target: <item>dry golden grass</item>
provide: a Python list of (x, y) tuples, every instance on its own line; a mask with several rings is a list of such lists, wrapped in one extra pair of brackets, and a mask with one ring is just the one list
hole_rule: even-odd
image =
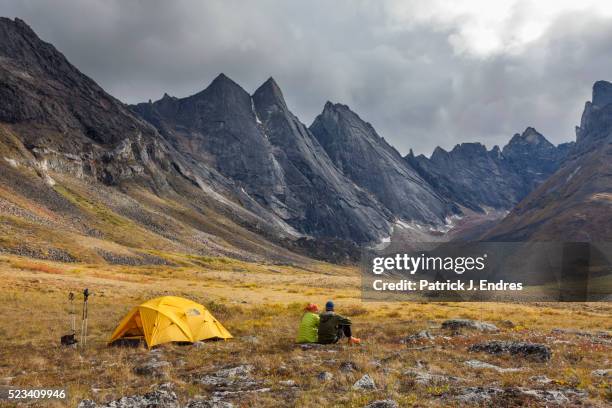
[[(229, 366), (248, 363), (255, 367), (253, 375), (271, 388), (270, 392), (244, 395), (234, 402), (237, 406), (360, 407), (373, 400), (393, 398), (402, 406), (460, 406), (452, 397), (458, 386), (539, 387), (528, 378), (544, 374), (555, 381), (548, 388), (574, 387), (588, 393), (588, 403), (598, 406), (609, 404), (611, 396), (609, 379), (591, 377), (591, 370), (610, 367), (610, 345), (594, 343), (585, 337), (550, 332), (553, 327), (592, 331), (612, 329), (611, 304), (390, 303), (360, 302), (360, 279), (355, 269), (318, 264), (305, 268), (245, 262), (221, 258), (191, 257), (172, 254), (178, 266), (150, 266), (132, 267), (97, 264), (65, 264), (12, 257), (0, 257), (0, 383), (26, 387), (68, 387), (70, 398), (67, 405), (74, 406), (85, 397), (108, 402), (125, 395), (147, 392), (154, 383), (173, 382), (182, 401), (210, 392), (207, 388), (194, 382), (193, 377)], [(237, 338), (226, 342), (210, 342), (199, 348), (169, 344), (162, 346), (164, 357), (172, 363), (165, 380), (136, 375), (132, 369), (150, 353), (144, 349), (107, 347), (106, 340), (122, 316), (134, 305), (163, 294), (184, 296), (204, 304)], [(322, 304), (329, 298), (335, 299), (339, 312), (350, 316), (355, 324), (355, 334), (364, 340), (358, 348), (341, 344), (305, 351), (293, 344), (298, 321), (305, 302)], [(509, 357), (467, 353), (467, 346), (486, 339), (514, 339), (548, 343), (553, 351), (553, 359), (546, 364)], [(68, 292), (80, 293), (85, 286), (95, 293), (90, 300), (89, 338), (87, 348), (74, 350), (59, 347), (59, 337), (70, 330)], [(438, 329), (440, 322), (448, 318), (469, 318), (498, 323), (511, 319), (515, 328), (503, 328), (499, 335), (470, 332), (452, 337)], [(430, 371), (463, 378), (460, 384), (419, 385), (401, 373), (416, 365), (418, 361)], [(494, 371), (466, 369), (464, 360), (476, 359), (505, 367), (526, 367), (525, 371), (500, 374)], [(406, 346), (399, 340), (422, 329), (427, 329), (438, 336), (434, 341)], [(352, 390), (352, 384), (366, 372), (376, 381), (378, 390), (364, 393)], [(345, 374), (339, 368), (343, 361), (353, 361), (358, 369)], [(315, 376), (322, 371), (334, 374), (334, 381), (320, 382)], [(538, 403), (533, 401), (505, 401), (506, 406)], [(294, 380), (299, 387), (285, 387), (279, 381)]]

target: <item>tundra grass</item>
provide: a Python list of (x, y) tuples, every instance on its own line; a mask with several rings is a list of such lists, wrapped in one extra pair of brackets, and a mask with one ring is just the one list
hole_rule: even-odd
[[(608, 331), (612, 329), (612, 306), (608, 303), (572, 304), (452, 303), (372, 303), (360, 301), (360, 278), (356, 269), (319, 264), (304, 268), (203, 257), (195, 259), (185, 256), (183, 266), (145, 266), (133, 267), (75, 263), (67, 264), (7, 256), (0, 259), (0, 385), (31, 387), (68, 387), (68, 402), (47, 403), (43, 406), (75, 406), (80, 400), (88, 398), (103, 402), (149, 391), (152, 386), (164, 382), (172, 382), (182, 403), (198, 395), (206, 396), (208, 390), (193, 379), (224, 367), (245, 364), (254, 365), (253, 376), (263, 381), (271, 391), (254, 394), (247, 393), (232, 401), (239, 407), (312, 406), (361, 407), (374, 400), (392, 398), (402, 406), (461, 406), (453, 397), (461, 386), (521, 387), (557, 389), (570, 387), (587, 392), (586, 404), (603, 407), (611, 402), (609, 379), (591, 376), (593, 369), (610, 368), (610, 345), (582, 336), (552, 330), (557, 328), (585, 332)], [(164, 359), (172, 363), (165, 379), (134, 374), (134, 369), (149, 353), (146, 349), (108, 347), (106, 341), (122, 316), (134, 306), (152, 297), (165, 294), (184, 296), (206, 305), (236, 338), (230, 341), (205, 343), (202, 347), (167, 345), (161, 347)], [(330, 298), (335, 300), (339, 312), (352, 317), (355, 334), (363, 339), (362, 346), (350, 347), (344, 343), (313, 350), (303, 350), (294, 344), (297, 325), (306, 301), (322, 304)], [(467, 348), (474, 343), (496, 338), (544, 343), (551, 347), (554, 356), (548, 363), (540, 363), (513, 357), (468, 353)], [(94, 293), (89, 302), (89, 334), (87, 348), (75, 350), (59, 347), (59, 337), (69, 331), (70, 323), (68, 292), (79, 294), (86, 286)], [(455, 335), (441, 331), (440, 323), (447, 318), (468, 318), (492, 322), (502, 328), (498, 334), (467, 332)], [(404, 370), (421, 366), (429, 372), (460, 377), (461, 383), (420, 385), (403, 374)], [(464, 361), (476, 359), (507, 368), (523, 368), (520, 372), (504, 373), (466, 368)], [(376, 391), (364, 392), (352, 390), (352, 384), (364, 374), (371, 375), (377, 386)], [(434, 340), (405, 345), (400, 340), (420, 330), (428, 330), (436, 336)], [(544, 405), (536, 400), (504, 401), (505, 406)], [(534, 384), (531, 377), (545, 375), (553, 381), (546, 385)], [(334, 375), (333, 381), (321, 382), (315, 376), (324, 370)], [(352, 361), (357, 368), (350, 372), (340, 371), (340, 364), (346, 361)], [(280, 382), (293, 379), (297, 386), (288, 388)], [(76, 308), (79, 314), (81, 304), (77, 301)]]

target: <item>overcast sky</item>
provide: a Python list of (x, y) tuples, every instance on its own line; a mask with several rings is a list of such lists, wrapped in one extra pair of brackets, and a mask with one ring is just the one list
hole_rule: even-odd
[(532, 125), (554, 143), (572, 140), (585, 101), (590, 99), (591, 85), (598, 79), (612, 80), (612, 1), (432, 1), (384, 0), (322, 1), (279, 1), (83, 0), (0, 0), (0, 15), (23, 18), (45, 40), (54, 44), (71, 62), (122, 101), (130, 103), (159, 99), (164, 92), (181, 97), (200, 91), (221, 71), (252, 92), (271, 75), (277, 80), (291, 109), (309, 126), (327, 100), (347, 104), (403, 154), (410, 149), (429, 155), (437, 144), (447, 149), (463, 141), (481, 141), (490, 148), (495, 144), (504, 145), (512, 135)]

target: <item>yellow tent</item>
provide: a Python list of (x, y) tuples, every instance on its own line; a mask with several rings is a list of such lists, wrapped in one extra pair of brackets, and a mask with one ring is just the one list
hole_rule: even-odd
[(228, 339), (233, 337), (212, 315), (204, 306), (184, 298), (172, 296), (165, 296), (150, 300), (134, 308), (122, 319), (109, 340), (109, 344), (120, 339), (145, 339), (148, 349), (158, 344), (169, 342), (194, 342), (209, 339)]

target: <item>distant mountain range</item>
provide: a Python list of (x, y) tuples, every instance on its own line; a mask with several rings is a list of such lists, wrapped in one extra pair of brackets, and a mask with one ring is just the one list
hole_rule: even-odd
[[(40, 40), (24, 21), (0, 18), (0, 185), (0, 251), (52, 258), (138, 262), (149, 262), (153, 251), (170, 251), (286, 261), (299, 257), (295, 251), (325, 257), (326, 252), (342, 257), (342, 248), (379, 242), (407, 224), (424, 230), (441, 231), (449, 228), (451, 218), (474, 217), (493, 210), (511, 213), (482, 236), (491, 239), (596, 239), (610, 237), (610, 137), (612, 86), (606, 82), (595, 83), (593, 103), (587, 103), (575, 142), (554, 146), (532, 127), (514, 136), (505, 147), (488, 150), (480, 143), (463, 143), (448, 152), (438, 147), (430, 158), (412, 153), (404, 157), (375, 132), (374, 128), (344, 105), (328, 102), (309, 128), (290, 111), (277, 84), (271, 77), (251, 95), (221, 73), (206, 89), (184, 99), (166, 95), (158, 101), (128, 106), (118, 101), (70, 64), (53, 46)], [(75, 239), (61, 239), (62, 233)]]
[(437, 147), (430, 158), (420, 155), (415, 157), (412, 152), (405, 158), (432, 186), (453, 201), (470, 209), (482, 212), (488, 207), (498, 209), (510, 209), (557, 170), (575, 143), (565, 143), (556, 147), (534, 129), (529, 127), (521, 134), (515, 134), (506, 146), (501, 149), (497, 146), (488, 151), (481, 143), (462, 143), (448, 152), (441, 148)]

